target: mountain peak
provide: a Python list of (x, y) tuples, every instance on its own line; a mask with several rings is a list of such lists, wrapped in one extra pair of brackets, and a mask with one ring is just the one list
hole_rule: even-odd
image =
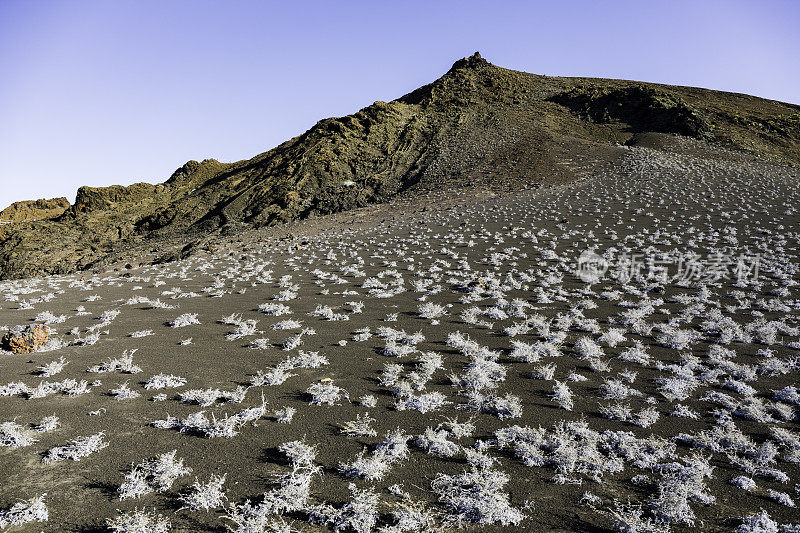
[(478, 69), (478, 68), (490, 65), (491, 63), (484, 59), (477, 50), (472, 56), (462, 58), (456, 61), (451, 67), (450, 71), (461, 69)]

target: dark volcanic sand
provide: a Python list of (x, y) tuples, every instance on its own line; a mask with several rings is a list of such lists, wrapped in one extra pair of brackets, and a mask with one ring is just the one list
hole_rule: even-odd
[[(714, 427), (720, 405), (700, 399), (713, 390), (744, 402), (746, 396), (723, 386), (729, 373), (699, 384), (685, 401), (669, 401), (654, 378), (675, 376), (673, 364), (696, 356), (695, 377), (712, 367), (707, 353), (719, 336), (700, 327), (714, 308), (744, 327), (760, 318), (785, 324), (772, 345), (733, 341), (734, 363), (758, 369), (768, 349), (790, 369), (780, 376), (755, 372), (756, 379), (747, 381), (768, 411), (775, 391), (797, 383), (798, 313), (798, 185), (797, 172), (725, 153), (708, 159), (691, 144), (672, 154), (632, 148), (619, 165), (572, 185), (501, 195), (471, 190), (415, 205), (400, 202), (286, 226), (294, 238), (282, 239), (273, 231), (254, 231), (211, 244), (213, 249), (179, 262), (127, 270), (1, 283), (0, 325), (30, 324), (44, 310), (68, 318), (52, 326), (66, 343), (74, 342), (73, 327), (83, 336), (105, 310), (120, 311), (93, 346), (67, 346), (45, 353), (0, 356), (0, 385), (18, 381), (37, 386), (36, 367), (64, 356), (69, 365), (49, 380), (101, 380), (88, 394), (71, 397), (57, 392), (44, 398), (0, 397), (0, 422), (14, 420), (25, 428), (54, 413), (62, 424), (29, 447), (0, 448), (0, 509), (45, 493), (50, 521), (22, 526), (25, 531), (102, 531), (106, 519), (136, 508), (155, 510), (171, 519), (173, 531), (224, 531), (224, 511), (179, 511), (178, 495), (214, 474), (227, 474), (225, 489), (230, 505), (259, 499), (275, 476), (292, 468), (277, 446), (299, 438), (315, 446), (324, 474), (311, 483), (312, 503), (328, 502), (338, 507), (349, 500), (348, 483), (380, 493), (381, 524), (388, 525), (399, 498), (385, 490), (394, 483), (447, 518), (452, 514), (438, 503), (430, 483), (437, 473), (457, 474), (468, 468), (463, 452), (448, 458), (433, 456), (410, 441), (411, 455), (378, 481), (349, 478), (338, 471), (339, 463), (353, 461), (364, 447), (371, 451), (389, 430), (400, 428), (414, 437), (450, 418), (471, 419), (477, 429), (471, 437), (449, 438), (464, 448), (493, 439), (495, 430), (513, 425), (551, 430), (560, 421), (584, 420), (593, 431), (631, 431), (638, 439), (657, 434), (665, 439)], [(625, 462), (621, 472), (603, 474), (601, 484), (580, 473), (567, 474), (574, 482), (557, 485), (555, 466), (527, 467), (515, 456), (512, 447), (487, 451), (510, 480), (505, 488), (512, 506), (527, 516), (516, 528), (527, 531), (615, 531), (608, 513), (614, 500), (642, 502), (647, 512), (662, 473)], [(573, 274), (578, 256), (591, 245), (600, 255), (610, 247), (644, 253), (646, 249), (761, 254), (760, 284), (734, 287), (735, 278), (707, 284), (710, 294), (698, 299), (700, 285), (654, 284), (652, 280), (634, 281), (624, 287), (607, 277), (590, 287)], [(732, 485), (729, 479), (746, 474), (721, 453), (701, 450), (715, 469), (705, 488), (717, 500), (711, 504), (690, 502), (696, 523), (671, 523), (672, 530), (731, 531), (746, 516), (763, 508), (780, 524), (800, 522), (798, 511), (768, 498), (769, 488), (799, 499), (800, 467), (782, 458), (790, 450), (780, 445), (775, 467), (789, 475), (786, 484), (751, 474), (758, 487), (749, 493)], [(500, 298), (527, 301), (526, 317), (538, 314), (551, 321), (570, 312), (596, 321), (600, 332), (581, 331), (574, 322), (567, 331), (559, 356), (528, 364), (511, 359), (512, 340), (533, 343), (544, 339), (535, 330), (511, 338), (502, 331), (525, 318), (489, 319), (493, 327), (465, 323), (460, 314), (470, 307), (493, 308)], [(495, 391), (520, 397), (523, 416), (507, 419), (458, 407), (467, 401), (449, 377), (461, 373), (471, 358), (444, 342), (456, 330), (500, 354), (497, 360), (508, 372)], [(292, 318), (315, 330), (298, 349), (323, 354), (331, 364), (315, 369), (297, 369), (283, 385), (250, 387), (243, 402), (205, 407), (179, 401), (184, 390), (248, 386), (253, 375), (298, 353), (280, 349), (284, 339), (300, 330), (272, 330), (273, 323)], [(430, 413), (395, 409), (391, 387), (379, 385), (385, 363), (399, 363), (411, 372), (421, 351), (437, 351), (444, 359), (422, 392), (441, 391), (450, 403)], [(193, 473), (179, 478), (169, 491), (119, 501), (117, 490), (132, 465), (173, 449)], [(218, 417), (259, 405), (263, 394), (268, 414), (229, 440), (151, 427), (169, 414), (180, 419), (202, 410)], [(661, 418), (647, 428), (601, 416), (599, 406), (615, 402), (600, 398), (600, 384), (626, 370), (638, 372), (630, 386), (642, 394), (625, 399), (634, 413), (652, 404)], [(645, 299), (662, 300), (643, 320), (652, 326), (678, 319), (677, 327), (703, 333), (701, 338), (680, 351), (657, 344), (658, 329), (642, 336), (618, 322), (621, 313)], [(103, 431), (109, 446), (77, 462), (42, 463), (43, 452), (74, 439)], [(626, 339), (614, 348), (600, 342), (609, 371), (594, 372), (572, 347), (584, 335), (596, 340), (611, 328), (622, 328)], [(374, 334), (382, 326), (425, 335), (416, 352), (399, 359), (381, 354), (385, 341)], [(770, 426), (800, 431), (797, 420), (755, 421), (733, 412), (732, 422), (758, 446), (770, 438)], [(274, 300), (284, 274), (300, 287), (289, 314), (274, 318), (258, 311), (258, 306)], [(350, 400), (335, 406), (310, 406), (306, 388), (324, 378), (347, 391)], [(416, 290), (411, 282), (427, 279), (440, 288), (425, 300), (450, 307), (437, 325), (418, 316), (419, 301), (429, 290)], [(132, 349), (141, 374), (87, 373), (88, 368)], [(554, 379), (567, 383), (575, 398), (570, 412), (551, 400), (554, 380), (536, 379), (537, 368), (550, 362), (556, 365)], [(498, 292), (464, 303), (457, 284), (477, 277), (499, 280)], [(401, 276), (405, 291), (388, 298), (375, 298), (363, 285), (368, 278), (393, 279), (391, 271)], [(377, 437), (346, 437), (338, 426), (366, 412), (376, 420)], [(234, 312), (256, 321), (261, 333), (236, 340), (225, 340), (234, 327), (218, 321)], [(144, 390), (144, 381), (161, 372), (184, 377), (188, 384), (177, 389)], [(638, 339), (652, 359), (647, 366), (615, 358)], [(287, 522), (298, 530), (320, 530), (301, 512), (288, 514)], [(183, 313), (197, 313), (201, 324), (173, 329), (166, 324)], [(308, 315), (320, 304), (350, 317), (345, 322)], [(141, 397), (117, 401), (108, 392), (126, 381)], [(298, 410), (291, 424), (278, 424), (273, 411), (288, 405)], [(668, 416), (678, 402), (699, 413), (699, 420)], [(695, 450), (677, 440), (676, 454), (660, 463), (678, 462)], [(159, 299), (174, 309), (153, 308), (146, 303), (125, 304), (132, 297)], [(364, 341), (352, 341), (353, 331), (370, 326), (373, 335)], [(377, 408), (360, 407), (358, 400), (367, 393), (377, 397)], [(54, 297), (22, 310), (19, 302), (50, 294)], [(513, 526), (463, 524), (467, 527), (501, 532)], [(267, 337), (271, 344), (266, 350), (248, 348), (252, 340)], [(273, 272), (270, 281), (257, 281), (256, 265)], [(593, 506), (580, 501), (587, 490), (602, 499)], [(350, 314), (349, 301), (364, 302), (363, 314)], [(588, 378), (580, 383), (565, 380), (573, 371)], [(647, 475), (651, 484), (633, 484), (632, 476)], [(600, 296), (610, 290), (622, 291), (617, 301)], [(130, 338), (131, 332), (152, 330), (150, 337)], [(503, 286), (510, 272), (520, 287)], [(781, 310), (767, 303), (773, 298), (787, 307)], [(321, 279), (320, 273), (341, 276), (338, 280)], [(559, 259), (541, 257), (550, 248)], [(384, 321), (391, 312), (399, 315), (396, 322)], [(164, 391), (167, 401), (149, 401)], [(198, 295), (179, 299), (175, 291)], [(696, 299), (674, 301), (679, 294)], [(543, 292), (553, 301), (540, 303)]]

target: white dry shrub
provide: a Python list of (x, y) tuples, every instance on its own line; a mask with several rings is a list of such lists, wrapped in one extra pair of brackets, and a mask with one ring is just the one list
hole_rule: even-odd
[(200, 324), (197, 313), (185, 313), (180, 315), (173, 320), (169, 323), (170, 327), (177, 328)]
[(460, 422), (455, 418), (447, 418), (445, 422), (440, 425), (445, 426), (447, 429), (454, 438), (459, 439), (472, 436), (476, 432), (476, 427), (471, 418), (464, 422)]
[(181, 496), (180, 500), (183, 504), (182, 509), (188, 509), (196, 511), (203, 510), (207, 511), (216, 509), (222, 506), (227, 498), (222, 488), (226, 480), (227, 473), (221, 476), (212, 475), (207, 483), (202, 483), (197, 478), (193, 484), (192, 490), (186, 494)]
[(640, 396), (643, 394), (629, 386), (619, 379), (611, 378), (607, 378), (599, 388), (600, 397), (603, 399), (612, 400), (621, 400), (626, 399), (631, 396)]
[(606, 332), (599, 337), (598, 342), (603, 343), (612, 348), (616, 347), (617, 345), (626, 341), (626, 337), (624, 336), (625, 330), (617, 328), (611, 328)]
[(639, 439), (632, 432), (606, 430), (602, 434), (603, 442), (602, 447), (606, 450), (612, 451), (637, 468), (652, 470), (664, 461), (675, 457), (677, 446), (672, 442), (657, 435), (653, 435)]
[(359, 402), (362, 407), (373, 408), (377, 406), (377, 398), (373, 395), (365, 395), (360, 398)]
[(391, 357), (399, 357), (397, 358), (405, 357), (417, 351), (415, 346), (408, 344), (399, 343), (395, 340), (391, 339), (387, 339), (385, 346), (381, 352), (384, 355)]
[(34, 318), (34, 322), (41, 323), (48, 325), (55, 324), (59, 324), (65, 322), (67, 318), (66, 315), (61, 315), (57, 316), (52, 313), (53, 312), (45, 311), (37, 314), (38, 315)]
[(431, 351), (423, 352), (417, 359), (418, 362), (416, 366), (419, 373), (429, 377), (437, 370), (443, 368), (443, 359), (441, 354)]
[(713, 469), (709, 464), (709, 459), (696, 453), (683, 458), (684, 464), (670, 463), (659, 465), (663, 477), (657, 482), (657, 494), (648, 502), (659, 520), (669, 523), (676, 522), (686, 524), (690, 526), (694, 524), (695, 514), (688, 503), (697, 502), (703, 504), (709, 504), (714, 502), (715, 498), (706, 492), (705, 478), (711, 478)]
[(696, 448), (705, 449), (717, 453), (743, 453), (753, 455), (756, 450), (756, 446), (753, 441), (738, 428), (729, 416), (725, 416), (719, 418), (716, 424), (712, 428), (699, 431), (698, 433), (692, 434), (681, 433), (675, 436), (676, 440), (689, 443)]
[[(90, 391), (88, 382), (85, 380), (78, 381), (71, 379), (66, 379), (60, 384), (60, 389), (66, 394), (70, 396), (75, 396), (89, 393)], [(101, 383), (98, 381), (94, 381), (91, 386), (97, 386)]]
[(668, 524), (661, 523), (650, 517), (645, 516), (641, 504), (633, 504), (629, 501), (624, 505), (615, 499), (613, 508), (607, 512), (613, 521), (616, 528), (620, 533), (670, 533), (670, 528)]
[(419, 306), (418, 311), (420, 318), (429, 319), (436, 319), (441, 317), (447, 314), (446, 307), (441, 305), (430, 302), (424, 302)]
[(222, 517), (233, 522), (233, 526), (226, 526), (227, 530), (234, 533), (293, 533), (294, 531), (281, 517), (275, 518), (271, 518), (263, 505), (253, 505), (249, 500), (242, 504), (231, 508), (227, 510), (228, 514)]
[(349, 437), (372, 437), (377, 435), (377, 431), (370, 425), (377, 420), (365, 413), (363, 415), (358, 413), (356, 420), (343, 423), (340, 427), (341, 433)]
[(279, 316), (291, 313), (291, 309), (287, 305), (279, 303), (270, 302), (259, 305), (258, 310), (270, 316)]
[(185, 467), (182, 459), (175, 459), (177, 449), (170, 452), (166, 452), (135, 466), (125, 477), (125, 481), (118, 489), (119, 499), (136, 498), (152, 492), (163, 492), (170, 489), (177, 478), (191, 473), (191, 468)]
[(48, 432), (53, 431), (61, 425), (58, 417), (54, 415), (43, 417), (41, 421), (34, 427), (34, 431), (39, 432)]
[(127, 399), (133, 399), (139, 397), (141, 394), (137, 391), (130, 389), (128, 382), (120, 384), (115, 388), (110, 390), (110, 394), (114, 396), (115, 400), (119, 401)]
[(624, 467), (622, 460), (614, 454), (608, 453), (609, 441), (617, 437), (613, 435), (601, 434), (589, 428), (585, 421), (575, 421), (569, 422), (561, 421), (549, 430), (515, 426), (500, 429), (495, 432), (495, 439), (499, 447), (513, 446), (515, 455), (528, 467), (554, 466), (557, 474), (565, 479), (575, 478), (579, 473), (599, 482), (604, 474), (620, 472)]
[(634, 414), (632, 422), (639, 427), (648, 428), (660, 419), (660, 412), (654, 407), (647, 407)]
[(800, 406), (800, 390), (796, 387), (792, 385), (789, 385), (780, 390), (774, 392), (774, 399), (787, 403), (795, 405)]
[(796, 463), (800, 463), (800, 434), (786, 428), (771, 426), (769, 430), (772, 436), (784, 449), (783, 459), (788, 462)]
[(313, 316), (317, 316), (325, 319), (331, 321), (346, 321), (350, 319), (350, 317), (344, 314), (334, 312), (332, 308), (326, 305), (318, 304), (314, 311), (310, 313)]
[(274, 299), (279, 302), (284, 301), (288, 301), (292, 300), (296, 298), (298, 294), (297, 292), (290, 289), (285, 289), (278, 292)]
[(302, 322), (297, 320), (291, 319), (279, 321), (272, 325), (272, 330), (284, 330), (302, 328)]
[(285, 363), (289, 368), (317, 368), (329, 364), (329, 360), (325, 356), (321, 356), (318, 352), (308, 352), (301, 350), (299, 350), (297, 355), (288, 357)]
[(321, 474), (322, 468), (313, 464), (316, 452), (314, 447), (300, 441), (291, 441), (281, 445), (278, 449), (287, 456), (292, 464), (292, 470), (275, 478), (276, 488), (271, 489), (264, 493), (263, 500), (260, 504), (252, 504), (249, 500), (240, 505), (235, 505), (229, 509), (226, 518), (234, 523), (236, 527), (229, 530), (241, 533), (247, 533), (269, 531), (289, 531), (284, 529), (278, 529), (283, 522), (277, 522), (270, 518), (272, 515), (295, 512), (307, 508), (310, 495), (310, 487), (314, 477)]
[(468, 403), (459, 407), (492, 414), (501, 419), (522, 417), (522, 403), (519, 397), (508, 393), (503, 396), (492, 394), (470, 393), (468, 396)]
[(287, 365), (279, 364), (279, 365), (268, 369), (265, 371), (259, 371), (253, 376), (252, 376), (250, 381), (252, 386), (273, 386), (282, 384), (290, 378), (296, 375), (289, 372)]
[(20, 425), (12, 421), (0, 423), (0, 446), (14, 448), (25, 447), (34, 444), (36, 441), (31, 434), (31, 432), (25, 429)]
[(133, 356), (138, 349), (134, 349), (129, 351), (125, 350), (120, 358), (110, 359), (98, 365), (89, 368), (88, 372), (96, 373), (113, 372), (118, 371), (124, 373), (128, 373), (133, 374), (142, 372), (141, 368), (133, 363)]
[(218, 419), (214, 415), (210, 421), (203, 410), (192, 414), (183, 419), (179, 419), (168, 415), (166, 419), (153, 421), (152, 426), (161, 429), (177, 429), (181, 432), (190, 432), (199, 434), (209, 438), (216, 438), (220, 437), (229, 438), (235, 437), (245, 424), (257, 421), (266, 414), (266, 403), (262, 396), (262, 405), (255, 407), (247, 408), (238, 413)]
[(25, 384), (21, 382), (11, 382), (5, 385), (0, 385), (0, 397), (12, 396), (21, 395), (28, 395), (31, 389)]
[(351, 313), (354, 314), (359, 314), (363, 313), (363, 310), (365, 305), (363, 302), (359, 301), (350, 301), (345, 303), (351, 307)]
[(507, 371), (506, 367), (492, 360), (479, 357), (475, 357), (467, 366), (464, 373), (460, 375), (451, 374), (452, 385), (475, 392), (497, 388), (500, 382), (505, 381)]
[(280, 423), (285, 423), (283, 424), (291, 423), (292, 420), (297, 411), (295, 408), (288, 406), (282, 408), (275, 411), (276, 420)]
[(779, 533), (779, 528), (777, 522), (774, 521), (765, 510), (761, 509), (758, 513), (754, 514), (742, 519), (742, 523), (735, 529), (735, 533)]
[(175, 388), (184, 386), (187, 381), (185, 378), (178, 376), (161, 373), (149, 378), (143, 387), (147, 390), (156, 390), (166, 388)]
[(66, 445), (52, 448), (47, 452), (43, 458), (43, 462), (47, 464), (67, 459), (78, 461), (94, 453), (107, 447), (108, 445), (103, 439), (105, 433), (101, 432), (96, 434), (75, 439)]
[(603, 417), (613, 420), (617, 420), (625, 422), (627, 421), (631, 421), (633, 417), (630, 405), (626, 403), (617, 402), (612, 404), (602, 405), (603, 404), (598, 405), (598, 410)]
[(688, 418), (696, 420), (699, 419), (699, 414), (688, 407), (680, 403), (676, 404), (673, 410), (670, 414), (670, 416), (677, 417)]
[(306, 335), (315, 335), (316, 331), (310, 328), (305, 328), (296, 335), (288, 337), (284, 342), (282, 347), (284, 351), (289, 351), (294, 349), (302, 345), (303, 341), (302, 337)]
[(750, 491), (754, 490), (757, 486), (756, 482), (752, 478), (742, 475), (730, 479), (731, 484), (741, 489), (746, 491)]
[(388, 432), (383, 442), (376, 447), (375, 453), (387, 457), (390, 461), (394, 461), (407, 458), (409, 453), (408, 442), (411, 438), (399, 428)]
[(636, 340), (638, 341), (634, 341), (634, 346), (626, 349), (617, 355), (617, 358), (624, 361), (636, 363), (645, 366), (649, 364), (651, 360), (650, 355), (646, 352), (643, 342)]
[(268, 338), (259, 338), (253, 340), (249, 346), (249, 348), (253, 349), (262, 350), (268, 350), (271, 346), (270, 342)]
[(518, 525), (524, 518), (524, 514), (510, 505), (509, 496), (503, 490), (509, 479), (505, 473), (490, 469), (474, 469), (453, 476), (439, 472), (431, 483), (432, 489), (437, 495), (440, 501), (449, 512), (451, 520), (460, 526), (472, 523), (487, 525), (492, 524), (499, 524), (503, 526)]
[(462, 448), (468, 465), (474, 468), (483, 469), (488, 469), (493, 467), (497, 460), (486, 453), (476, 449), (468, 448)]
[(557, 369), (556, 365), (553, 363), (549, 363), (549, 364), (537, 366), (534, 375), (538, 378), (547, 381), (553, 380)]
[(638, 373), (637, 371), (633, 371), (629, 369), (625, 369), (618, 374), (621, 379), (627, 383), (631, 384), (635, 382), (637, 377)]
[(728, 378), (722, 383), (722, 387), (727, 389), (732, 390), (737, 393), (744, 396), (752, 396), (756, 394), (757, 390), (753, 387), (741, 381), (734, 379)]
[(112, 519), (108, 519), (106, 522), (107, 527), (114, 533), (168, 533), (170, 529), (170, 521), (165, 517), (154, 512), (148, 512), (144, 510), (135, 509), (135, 510), (123, 513)]
[(458, 454), (460, 450), (459, 445), (452, 441), (448, 440), (449, 433), (446, 429), (438, 430), (428, 427), (423, 434), (420, 435), (415, 439), (414, 444), (431, 454), (443, 457), (452, 457)]
[(217, 322), (224, 324), (231, 325), (237, 325), (245, 323), (241, 313), (233, 313), (222, 318)]
[(256, 327), (258, 321), (250, 319), (236, 324), (237, 328), (233, 331), (228, 333), (225, 338), (229, 341), (236, 340), (259, 333)]
[(664, 328), (662, 333), (656, 337), (656, 342), (663, 346), (677, 350), (685, 350), (702, 338), (701, 334), (691, 329)]
[(57, 361), (52, 361), (48, 363), (37, 368), (39, 372), (39, 376), (45, 378), (50, 377), (59, 373), (63, 370), (68, 363), (63, 356)]
[(349, 477), (362, 477), (371, 481), (380, 480), (384, 478), (391, 468), (392, 461), (385, 456), (379, 453), (374, 453), (368, 456), (366, 454), (366, 450), (362, 450), (356, 458), (350, 463), (343, 462), (339, 464), (338, 468), (340, 472)]
[(380, 385), (385, 386), (393, 386), (397, 384), (400, 379), (404, 369), (402, 365), (395, 363), (385, 363), (384, 370), (381, 375)]
[(38, 497), (32, 498), (26, 501), (19, 501), (9, 508), (0, 510), (0, 530), (10, 526), (20, 526), (32, 522), (44, 522), (48, 521), (49, 515), (45, 502), (46, 493)]
[(100, 332), (93, 332), (81, 337), (77, 338), (74, 342), (75, 345), (82, 346), (90, 346), (95, 344), (99, 341), (100, 337)]
[(245, 399), (247, 392), (247, 388), (239, 386), (234, 391), (223, 391), (219, 389), (194, 389), (182, 392), (180, 397), (181, 401), (188, 403), (196, 403), (204, 407), (208, 407), (212, 405), (218, 400), (222, 400), (228, 403), (241, 403)]
[(588, 360), (599, 358), (604, 355), (602, 347), (589, 337), (583, 336), (574, 343), (574, 350), (579, 355), (579, 359)]
[(602, 498), (596, 495), (589, 491), (585, 491), (581, 498), (580, 503), (588, 505), (594, 507), (599, 506), (602, 502)]
[(314, 405), (329, 405), (327, 406), (337, 405), (343, 396), (348, 396), (345, 390), (335, 385), (334, 385), (332, 381), (322, 381), (313, 384), (306, 389), (306, 393), (311, 396), (311, 404)]
[(323, 504), (312, 507), (310, 514), (310, 521), (314, 524), (328, 524), (335, 531), (342, 531), (351, 530), (357, 533), (371, 533), (379, 521), (379, 496), (372, 488), (366, 489), (358, 489), (354, 484), (350, 484), (351, 500), (338, 509), (330, 505)]
[(437, 391), (418, 395), (409, 393), (397, 398), (393, 407), (399, 411), (408, 410), (416, 410), (423, 414), (437, 410), (450, 403), (443, 394)]
[(409, 496), (403, 493), (401, 489), (395, 485), (400, 490), (403, 500), (393, 505), (391, 511), (394, 522), (391, 526), (386, 526), (378, 530), (382, 533), (399, 533), (408, 531), (415, 532), (429, 532), (433, 533), (443, 531), (440, 525), (441, 519), (438, 512), (432, 510), (424, 503), (411, 500)]
[(378, 445), (368, 457), (364, 449), (355, 460), (349, 463), (340, 463), (338, 469), (344, 474), (351, 477), (361, 477), (371, 480), (380, 480), (387, 474), (394, 463), (407, 458), (409, 453), (408, 443), (411, 438), (398, 429), (388, 433), (383, 442)]
[(372, 335), (371, 331), (369, 327), (364, 327), (366, 328), (361, 328), (353, 333), (352, 340), (355, 342), (362, 342), (368, 340)]
[(303, 441), (297, 440), (283, 443), (278, 448), (293, 464), (300, 465), (312, 465), (316, 457), (316, 449), (314, 445), (310, 445)]
[(697, 378), (692, 375), (686, 376), (678, 375), (676, 376), (655, 378), (655, 382), (659, 385), (658, 390), (669, 402), (676, 401), (683, 401), (689, 398), (694, 390), (703, 385)]
[(571, 411), (573, 407), (573, 395), (567, 384), (557, 380), (553, 386), (553, 393), (551, 397), (560, 407), (566, 410)]
[(610, 364), (606, 360), (598, 358), (588, 359), (589, 367), (593, 372), (610, 372), (611, 370)]
[(790, 495), (784, 492), (778, 491), (771, 489), (767, 489), (767, 495), (773, 500), (782, 505), (794, 508), (796, 506), (793, 500)]
[(537, 351), (533, 345), (517, 340), (512, 340), (511, 344), (513, 348), (509, 355), (514, 359), (527, 363), (535, 363), (541, 361), (542, 354)]
[(154, 334), (152, 330), (140, 330), (129, 334), (129, 337), (134, 338), (139, 338), (153, 335)]

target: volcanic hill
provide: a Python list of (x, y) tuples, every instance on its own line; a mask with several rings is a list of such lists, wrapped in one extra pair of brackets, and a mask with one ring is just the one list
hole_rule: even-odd
[(138, 183), (130, 186), (81, 187), (72, 206), (63, 199), (18, 202), (0, 213), (0, 220), (12, 222), (0, 226), (0, 280), (101, 268), (117, 261), (162, 261), (184, 256), (205, 245), (210, 236), (353, 209), (404, 195), (412, 197), (433, 191), (450, 191), (468, 187), (496, 191), (513, 190), (578, 179), (590, 168), (619, 159), (626, 144), (668, 149), (674, 136), (694, 137), (701, 143), (728, 148), (779, 164), (794, 166), (800, 161), (800, 106), (734, 93), (620, 80), (550, 77), (509, 70), (492, 65), (478, 54), (457, 61), (441, 78), (391, 102), (378, 101), (349, 116), (321, 120), (306, 132), (248, 160), (225, 164), (212, 159), (187, 162), (161, 184)]

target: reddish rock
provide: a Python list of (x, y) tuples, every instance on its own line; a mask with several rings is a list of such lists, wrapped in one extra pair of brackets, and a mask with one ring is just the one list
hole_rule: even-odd
[(16, 354), (34, 352), (46, 343), (50, 334), (50, 329), (47, 325), (40, 325), (18, 326), (14, 327), (2, 337), (0, 344), (4, 350), (10, 351)]

